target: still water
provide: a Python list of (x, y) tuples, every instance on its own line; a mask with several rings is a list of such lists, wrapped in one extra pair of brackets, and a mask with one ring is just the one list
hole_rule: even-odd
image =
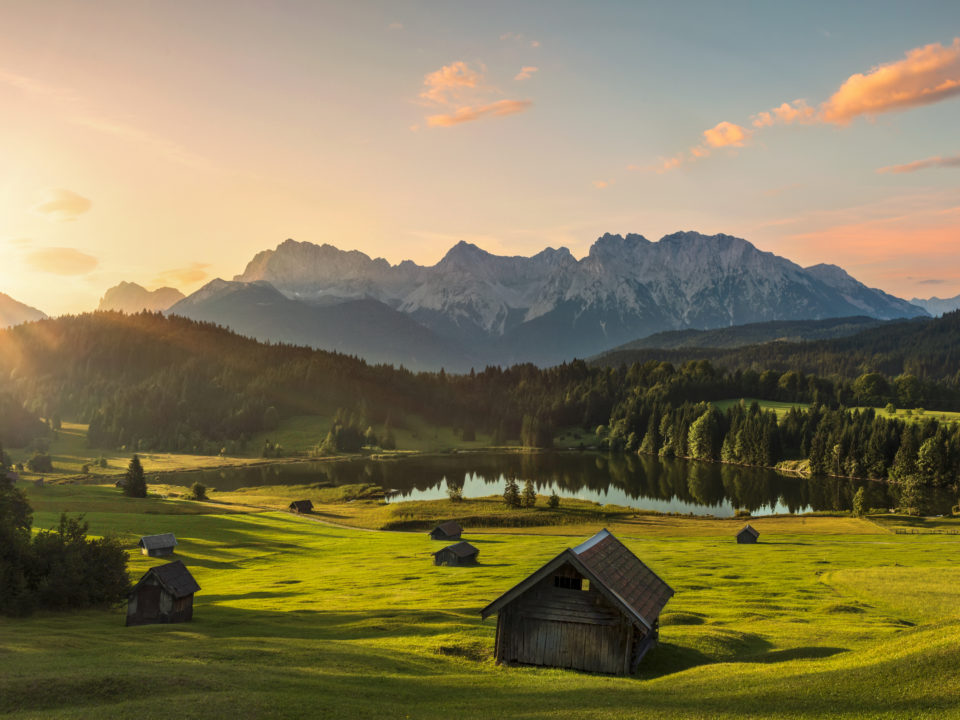
[[(197, 481), (220, 491), (263, 485), (328, 485), (369, 484), (381, 487), (388, 502), (445, 498), (449, 487), (461, 487), (466, 498), (501, 494), (508, 478), (517, 479), (521, 487), (529, 478), (541, 496), (551, 494), (648, 510), (728, 517), (741, 508), (757, 515), (850, 509), (855, 491), (865, 487), (865, 508), (888, 508), (897, 505), (897, 489), (884, 483), (836, 478), (801, 478), (771, 470), (646, 456), (567, 452), (529, 453), (468, 453), (383, 460), (320, 461), (165, 474), (162, 481), (187, 486)], [(934, 498), (935, 512), (948, 511), (952, 498)]]

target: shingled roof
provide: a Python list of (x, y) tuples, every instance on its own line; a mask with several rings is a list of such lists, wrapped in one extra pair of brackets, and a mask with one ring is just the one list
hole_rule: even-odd
[(478, 549), (465, 541), (461, 541), (461, 542), (448, 546), (432, 554), (436, 555), (442, 552), (449, 551), (461, 558), (468, 557), (478, 553)]
[(462, 534), (463, 529), (457, 521), (452, 520), (443, 523), (437, 526), (436, 530), (438, 529), (448, 536), (457, 536)]
[(667, 601), (675, 594), (672, 589), (613, 535), (604, 529), (591, 538), (572, 549), (567, 549), (530, 576), (482, 610), (481, 615), (485, 618), (492, 614), (563, 565), (568, 562), (591, 581), (591, 585), (621, 607), (624, 613), (634, 618), (650, 629)]
[(147, 571), (133, 588), (135, 590), (151, 575), (155, 576), (163, 588), (177, 599), (185, 597), (200, 590), (201, 588), (182, 562), (180, 560), (152, 568)]
[(145, 536), (141, 537), (139, 544), (140, 547), (150, 550), (172, 547), (177, 546), (177, 541), (173, 533), (166, 533), (162, 534)]
[(738, 531), (737, 536), (744, 532), (747, 532), (752, 535), (755, 539), (759, 537), (759, 532), (750, 525), (746, 524), (742, 529)]

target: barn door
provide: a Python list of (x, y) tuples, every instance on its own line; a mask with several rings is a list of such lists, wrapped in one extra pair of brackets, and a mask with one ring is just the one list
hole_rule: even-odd
[(161, 587), (154, 585), (143, 585), (138, 592), (138, 614), (145, 617), (156, 617), (159, 613), (159, 607)]

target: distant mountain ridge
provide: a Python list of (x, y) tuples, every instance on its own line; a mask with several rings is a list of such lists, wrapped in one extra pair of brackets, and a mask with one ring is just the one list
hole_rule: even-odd
[(913, 304), (923, 308), (932, 316), (939, 316), (960, 309), (960, 295), (945, 299), (941, 299), (937, 297), (932, 297), (928, 299), (923, 299), (915, 298), (910, 301)]
[(45, 313), (35, 308), (20, 302), (0, 291), (0, 329), (17, 325), (26, 322), (43, 319), (47, 317)]
[(818, 320), (773, 321), (762, 323), (754, 323), (710, 330), (699, 330), (691, 329), (658, 333), (625, 344), (609, 350), (605, 355), (634, 350), (669, 350), (685, 348), (703, 348), (726, 349), (773, 342), (783, 342), (794, 343), (845, 337), (891, 322), (861, 316)]
[[(381, 258), (374, 259), (361, 252), (291, 240), (257, 254), (234, 282), (268, 282), (289, 300), (312, 306), (362, 299), (373, 300), (418, 323), (438, 339), (457, 347), (473, 366), (531, 361), (543, 365), (589, 356), (654, 333), (682, 329), (709, 329), (760, 322), (866, 316), (883, 320), (927, 315), (924, 309), (858, 282), (839, 267), (820, 264), (807, 269), (734, 236), (678, 232), (654, 242), (635, 234), (601, 236), (580, 261), (565, 248), (549, 248), (530, 257), (496, 256), (466, 241), (455, 244), (437, 264), (427, 267), (406, 260), (394, 266)], [(305, 329), (297, 335), (307, 337), (311, 331)], [(312, 345), (324, 348), (320, 338)]]
[(139, 284), (130, 282), (122, 282), (117, 285), (108, 289), (100, 301), (97, 309), (101, 311), (121, 311), (129, 314), (143, 311), (160, 312), (164, 311), (185, 297), (181, 291), (171, 287), (162, 287), (152, 291), (147, 290)]

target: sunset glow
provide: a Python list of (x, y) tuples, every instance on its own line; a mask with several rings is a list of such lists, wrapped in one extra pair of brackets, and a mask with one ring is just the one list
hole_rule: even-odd
[(233, 278), (257, 252), (290, 238), (430, 265), (461, 238), (496, 253), (527, 255), (565, 245), (579, 258), (603, 232), (637, 232), (653, 239), (680, 229), (736, 235), (801, 264), (836, 263), (866, 284), (906, 298), (960, 294), (960, 5), (953, 3), (886, 4), (869, 13), (828, 3), (750, 5), (538, 2), (515, 4), (285, 2), (280, 4), (175, 1), (156, 3), (0, 0), (0, 158), (0, 291), (52, 314), (93, 309), (105, 289), (123, 280), (191, 292), (214, 277)]

